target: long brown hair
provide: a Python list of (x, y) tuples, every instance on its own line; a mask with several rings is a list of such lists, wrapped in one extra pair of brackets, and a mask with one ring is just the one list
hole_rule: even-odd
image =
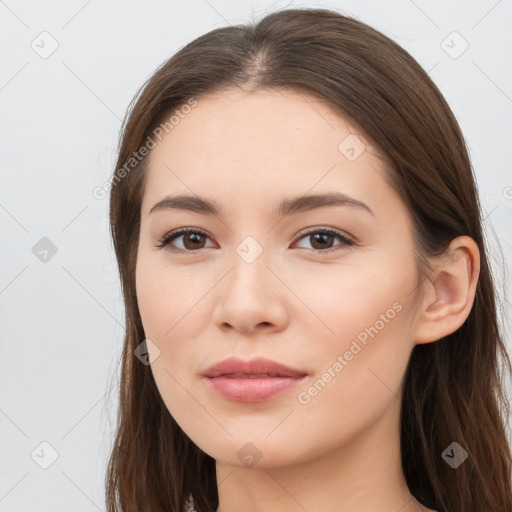
[[(118, 156), (110, 193), (110, 229), (118, 262), (125, 307), (126, 330), (121, 362), (118, 425), (106, 476), (107, 512), (182, 512), (191, 493), (198, 512), (215, 511), (218, 504), (215, 460), (196, 446), (173, 420), (160, 395), (149, 367), (134, 359), (134, 350), (145, 338), (135, 294), (135, 271), (147, 158), (138, 149), (153, 145), (163, 126), (170, 129), (169, 116), (209, 93), (235, 86), (249, 91), (276, 88), (314, 95), (353, 120), (383, 153), (387, 179), (408, 208), (413, 219), (415, 251), (421, 284), (431, 271), (428, 259), (443, 254), (453, 238), (465, 234), (475, 240), (480, 252), (480, 272), (474, 303), (466, 321), (455, 333), (435, 342), (415, 346), (406, 372), (401, 413), (401, 453), (403, 470), (409, 489), (421, 504), (439, 511), (508, 512), (512, 511), (511, 456), (505, 425), (509, 410), (499, 362), (511, 370), (498, 318), (498, 299), (482, 233), (483, 220), (472, 168), (460, 126), (438, 88), (414, 58), (392, 40), (362, 22), (328, 9), (289, 9), (271, 13), (248, 24), (215, 29), (184, 46), (155, 72), (132, 101), (122, 127)], [(455, 441), (469, 454), (467, 460), (454, 470), (441, 455)]]

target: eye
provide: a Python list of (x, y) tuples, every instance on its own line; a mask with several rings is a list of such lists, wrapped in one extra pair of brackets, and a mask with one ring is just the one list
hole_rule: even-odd
[[(333, 247), (344, 246), (352, 246), (356, 244), (352, 239), (340, 232), (331, 228), (316, 228), (305, 232), (301, 232), (299, 240), (309, 237), (313, 244), (313, 252), (320, 253), (328, 253), (339, 249), (330, 249), (333, 239), (337, 238), (341, 243)], [(193, 228), (182, 228), (164, 236), (155, 247), (162, 248), (169, 245), (174, 241), (183, 237), (183, 248), (179, 248), (173, 247), (168, 249), (172, 252), (194, 252), (194, 250), (205, 248), (204, 241), (209, 237), (204, 231)]]
[[(337, 248), (331, 249), (334, 237), (341, 241), (341, 243), (333, 247), (346, 246), (354, 246), (356, 242), (344, 234), (331, 228), (316, 228), (306, 232), (302, 232), (299, 239), (308, 238), (312, 241), (313, 248), (312, 250), (317, 253), (329, 253), (338, 250)], [(330, 250), (325, 250), (326, 248)]]
[(203, 230), (188, 228), (183, 228), (170, 233), (166, 235), (162, 238), (157, 246), (158, 248), (162, 248), (170, 244), (175, 240), (183, 237), (184, 248), (169, 248), (170, 251), (175, 252), (191, 252), (195, 249), (200, 249), (204, 248), (204, 239), (209, 237)]

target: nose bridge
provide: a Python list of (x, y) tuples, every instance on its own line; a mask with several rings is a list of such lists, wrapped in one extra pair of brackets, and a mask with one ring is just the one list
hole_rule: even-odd
[(271, 261), (270, 252), (254, 237), (249, 235), (242, 239), (229, 257), (228, 263), (230, 270), (225, 277), (224, 285), (219, 289), (214, 315), (214, 320), (217, 325), (230, 325), (238, 330), (248, 332), (260, 325), (271, 325), (275, 328), (281, 328), (286, 322), (285, 305), (279, 301), (279, 280), (275, 277), (270, 269), (273, 265)]
[[(233, 269), (230, 279), (241, 286), (242, 290), (245, 289), (247, 294), (251, 294), (260, 291), (259, 288), (263, 286), (268, 286), (268, 279), (267, 275), (270, 271), (267, 266), (270, 264), (269, 259), (269, 248), (264, 246), (252, 234), (244, 237), (240, 243), (236, 246), (231, 258)], [(263, 235), (257, 238), (262, 239)]]
[(261, 265), (261, 260), (267, 260), (269, 250), (268, 243), (264, 248), (264, 236), (260, 234), (257, 237), (250, 235), (245, 236), (239, 244), (235, 248), (235, 253), (237, 254), (238, 258), (248, 265), (252, 265), (259, 260)]

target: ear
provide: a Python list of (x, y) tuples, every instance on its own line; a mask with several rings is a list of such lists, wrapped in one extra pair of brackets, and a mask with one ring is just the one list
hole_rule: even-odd
[(439, 258), (428, 280), (427, 289), (421, 304), (414, 332), (414, 340), (416, 344), (429, 343), (440, 339), (456, 331), (464, 322), (467, 318), (473, 305), (480, 269), (480, 253), (477, 245), (473, 239), (467, 236), (461, 236), (452, 240), (446, 254)]

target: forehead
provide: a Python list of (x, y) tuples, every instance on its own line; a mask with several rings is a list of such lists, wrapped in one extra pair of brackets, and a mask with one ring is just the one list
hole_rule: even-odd
[[(209, 155), (217, 155), (227, 159), (249, 154), (260, 159), (270, 156), (275, 160), (276, 152), (284, 157), (313, 150), (325, 151), (328, 146), (334, 154), (338, 153), (339, 138), (355, 132), (368, 148), (371, 144), (362, 132), (345, 116), (335, 113), (327, 102), (304, 93), (287, 90), (266, 90), (250, 93), (235, 88), (231, 88), (199, 98), (196, 105), (178, 118), (174, 115), (174, 124), (171, 131), (163, 136), (162, 144), (153, 152), (155, 157), (164, 150), (179, 146), (184, 149), (207, 150)], [(286, 147), (279, 144), (283, 142), (287, 142)], [(234, 144), (239, 142), (243, 142), (242, 146)], [(199, 155), (205, 151), (198, 151)]]
[(245, 204), (250, 199), (262, 205), (268, 199), (320, 191), (335, 190), (353, 195), (367, 195), (363, 191), (371, 188), (373, 195), (392, 194), (385, 180), (380, 153), (366, 136), (351, 120), (336, 113), (326, 102), (307, 94), (284, 90), (267, 90), (249, 93), (233, 88), (197, 99), (197, 105), (175, 119), (180, 119), (168, 133), (164, 133), (150, 154), (145, 192), (143, 202), (143, 213), (147, 214), (153, 203), (168, 193), (183, 193), (220, 197), (222, 202)]

